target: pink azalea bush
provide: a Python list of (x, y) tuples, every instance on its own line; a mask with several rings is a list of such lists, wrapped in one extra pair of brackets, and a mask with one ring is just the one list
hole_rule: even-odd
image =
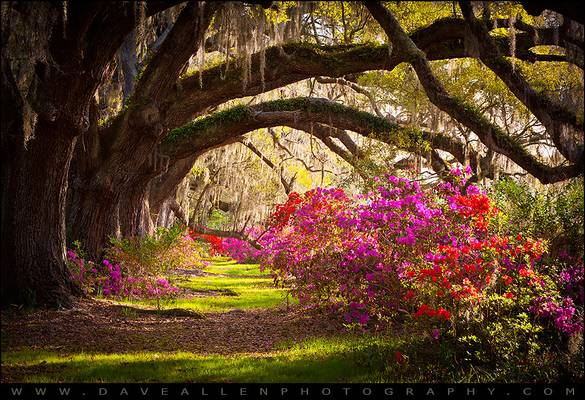
[(168, 301), (174, 299), (180, 290), (172, 285), (161, 275), (172, 269), (183, 268), (200, 268), (204, 266), (202, 246), (187, 234), (184, 229), (177, 226), (169, 229), (160, 229), (155, 235), (142, 238), (131, 238), (112, 241), (112, 246), (106, 250), (106, 257), (102, 262), (97, 264), (92, 261), (85, 260), (80, 250), (68, 249), (67, 254), (68, 266), (73, 278), (87, 293), (102, 295), (106, 297), (124, 298), (138, 300), (155, 300), (160, 307), (160, 301)]
[[(222, 244), (224, 254), (238, 261), (238, 263), (254, 263), (258, 262), (261, 253), (262, 252), (247, 241), (235, 238), (224, 238)], [(262, 233), (260, 227), (254, 227), (246, 229), (245, 234), (251, 238), (258, 238)]]
[(376, 179), (377, 189), (355, 199), (349, 199), (342, 190), (317, 188), (295, 198), (294, 208), (286, 219), (264, 236), (264, 247), (261, 254), (261, 267), (271, 269), (276, 279), (288, 284), (292, 295), (307, 307), (329, 307), (342, 314), (346, 321), (366, 326), (380, 326), (405, 317), (410, 318), (410, 325), (434, 340), (451, 336), (468, 349), (478, 346), (476, 353), (495, 358), (507, 358), (521, 350), (533, 357), (539, 350), (543, 337), (555, 330), (569, 336), (583, 331), (583, 302), (573, 295), (583, 291), (582, 268), (564, 268), (560, 277), (553, 259), (547, 258), (547, 242), (518, 235), (507, 235), (494, 228), (492, 223), (499, 213), (486, 193), (467, 182), (465, 172), (454, 170), (451, 181), (441, 183), (425, 191), (416, 182), (391, 176)]
[(146, 299), (151, 300), (168, 300), (174, 298), (178, 293), (179, 289), (170, 285), (166, 279), (158, 277), (146, 276), (130, 276), (122, 267), (119, 263), (112, 264), (108, 259), (104, 259), (101, 264), (96, 266), (95, 262), (83, 260), (74, 250), (69, 249), (67, 252), (68, 263), (73, 279), (79, 283), (85, 291), (91, 294), (100, 294), (105, 297), (122, 298), (140, 300)]

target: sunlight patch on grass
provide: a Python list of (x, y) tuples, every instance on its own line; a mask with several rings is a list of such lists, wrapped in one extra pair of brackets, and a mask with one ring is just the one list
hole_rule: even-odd
[[(517, 382), (534, 380), (531, 370), (510, 372), (485, 366), (462, 367), (450, 356), (441, 351), (443, 346), (413, 335), (387, 336), (366, 334), (362, 335), (354, 332), (334, 337), (321, 337), (309, 339), (298, 343), (289, 342), (279, 343), (274, 351), (265, 353), (238, 353), (230, 355), (210, 354), (200, 354), (188, 352), (146, 352), (105, 354), (101, 353), (79, 353), (71, 354), (25, 349), (2, 353), (2, 375), (10, 381), (27, 382), (236, 382), (244, 383), (299, 382), (389, 383), (442, 382), (446, 383)], [(401, 352), (402, 360), (398, 363), (395, 356), (397, 351)]]
[(260, 271), (259, 264), (238, 264), (234, 262), (218, 263), (214, 263), (205, 268), (205, 271), (210, 273), (227, 275), (234, 276), (269, 276), (269, 271)]
[(363, 340), (354, 338), (334, 338), (309, 340), (275, 352), (262, 354), (248, 353), (229, 355), (204, 355), (186, 352), (161, 353), (157, 352), (122, 353), (107, 354), (97, 353), (58, 354), (54, 352), (27, 350), (2, 353), (2, 371), (27, 382), (367, 382), (375, 378), (375, 371), (356, 367), (356, 360), (353, 348)]
[[(189, 278), (175, 282), (178, 287), (188, 289), (195, 293), (199, 292), (201, 296), (189, 297), (180, 297), (172, 302), (163, 303), (161, 308), (182, 308), (200, 312), (223, 312), (235, 309), (255, 309), (276, 307), (287, 304), (287, 290), (275, 287), (272, 278), (262, 277), (257, 264), (237, 264), (234, 260), (226, 258), (214, 258), (211, 265), (204, 270), (207, 272), (224, 275), (220, 276), (209, 275)], [(125, 300), (117, 303), (150, 308), (158, 306), (156, 302), (151, 300)], [(297, 301), (289, 297), (288, 303), (296, 305)], [(211, 293), (203, 295), (206, 290)]]

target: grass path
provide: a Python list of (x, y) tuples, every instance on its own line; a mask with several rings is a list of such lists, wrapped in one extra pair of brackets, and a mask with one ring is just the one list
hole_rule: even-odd
[[(172, 281), (182, 289), (180, 298), (174, 304), (165, 304), (160, 311), (152, 303), (90, 299), (79, 302), (76, 308), (68, 310), (38, 310), (31, 312), (3, 312), (1, 322), (2, 382), (313, 382), (452, 382), (529, 381), (534, 371), (495, 371), (487, 367), (462, 369), (455, 365), (447, 347), (420, 335), (411, 335), (395, 325), (391, 333), (384, 336), (347, 331), (338, 317), (316, 311), (308, 312), (292, 302), (288, 307), (284, 290), (273, 287), (271, 277), (259, 270), (257, 265), (242, 265), (226, 259), (214, 259), (204, 271), (184, 271)], [(396, 351), (404, 355), (403, 361), (396, 362)]]
[(217, 381), (230, 382), (360, 381), (349, 352), (360, 343), (360, 338), (347, 339), (341, 321), (331, 316), (316, 312), (310, 313), (301, 310), (293, 304), (287, 305), (286, 292), (273, 286), (272, 279), (255, 265), (243, 265), (227, 259), (215, 259), (203, 274), (176, 277), (174, 283), (183, 289), (182, 296), (174, 304), (165, 304), (159, 312), (152, 303), (93, 299), (80, 302), (77, 308), (70, 310), (38, 310), (33, 312), (4, 314), (2, 320), (2, 381), (55, 382), (138, 382), (144, 381), (183, 382)]
[[(171, 282), (183, 290), (181, 296), (174, 302), (170, 304), (163, 304), (162, 308), (180, 308), (205, 313), (238, 310), (263, 309), (285, 306), (296, 303), (287, 296), (285, 289), (275, 288), (273, 280), (267, 271), (261, 272), (257, 264), (238, 264), (233, 260), (226, 258), (218, 257), (211, 260), (211, 264), (202, 273), (192, 274), (181, 274), (174, 277)], [(120, 302), (129, 306), (150, 307), (156, 306), (155, 302), (133, 301), (135, 302)]]

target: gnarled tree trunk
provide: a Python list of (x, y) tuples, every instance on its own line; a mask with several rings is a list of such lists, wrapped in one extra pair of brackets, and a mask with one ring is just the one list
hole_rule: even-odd
[[(75, 139), (53, 131), (53, 124), (37, 127), (37, 137), (28, 141), (26, 147), (15, 141), (11, 143), (10, 168), (3, 174), (2, 195), (2, 305), (17, 304), (64, 306), (70, 304), (73, 296), (82, 294), (79, 287), (72, 281), (65, 264), (65, 234), (64, 213), (67, 184), (67, 174), (72, 155)], [(54, 133), (38, 132), (39, 128), (43, 130), (50, 130)], [(40, 121), (38, 125), (46, 125)]]

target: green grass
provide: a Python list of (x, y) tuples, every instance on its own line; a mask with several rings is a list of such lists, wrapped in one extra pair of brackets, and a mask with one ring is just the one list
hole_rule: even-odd
[[(425, 383), (440, 382), (462, 383), (495, 382), (556, 382), (559, 378), (549, 364), (539, 362), (529, 366), (493, 365), (477, 365), (459, 366), (444, 344), (433, 343), (426, 339), (407, 334), (381, 336), (349, 334), (328, 338), (312, 338), (299, 343), (280, 343), (272, 353), (239, 353), (228, 355), (175, 352), (93, 353), (59, 353), (51, 351), (24, 349), (2, 353), (2, 375), (11, 381), (36, 382), (256, 382), (264, 383), (277, 382), (339, 382), (350, 383), (421, 382)], [(396, 361), (396, 351), (401, 351), (404, 358), (400, 363)]]
[(234, 260), (228, 260), (214, 259), (214, 261), (204, 270), (210, 273), (227, 275), (232, 276), (264, 276), (269, 277), (269, 271), (260, 271), (259, 264), (239, 264)]
[[(177, 286), (197, 291), (224, 291), (223, 293), (219, 292), (215, 295), (201, 296), (189, 298), (180, 298), (171, 303), (164, 303), (161, 308), (182, 308), (200, 312), (224, 312), (236, 309), (255, 309), (276, 307), (287, 304), (287, 292), (283, 289), (274, 287), (273, 279), (269, 277), (268, 272), (260, 272), (258, 264), (237, 264), (234, 260), (219, 257), (208, 260), (212, 262), (204, 271), (215, 275), (195, 277), (177, 280)], [(152, 301), (132, 301), (117, 302), (121, 304), (131, 304), (137, 306), (152, 307), (157, 304)], [(289, 297), (288, 302), (292, 304), (297, 302)]]
[(104, 353), (93, 353), (62, 354), (53, 352), (26, 350), (2, 353), (3, 373), (15, 374), (28, 382), (230, 382), (369, 382), (386, 380), (377, 366), (364, 366), (363, 362), (374, 345), (379, 344), (382, 338), (344, 336), (330, 339), (319, 338), (292, 345), (282, 344), (280, 350), (270, 353), (256, 354), (246, 353), (227, 356), (221, 355), (206, 355), (184, 352), (163, 353), (151, 352), (102, 354)]

